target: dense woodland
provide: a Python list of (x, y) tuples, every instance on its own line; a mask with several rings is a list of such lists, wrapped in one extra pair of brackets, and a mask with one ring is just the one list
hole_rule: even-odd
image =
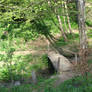
[(0, 0), (0, 92), (92, 92), (92, 0)]

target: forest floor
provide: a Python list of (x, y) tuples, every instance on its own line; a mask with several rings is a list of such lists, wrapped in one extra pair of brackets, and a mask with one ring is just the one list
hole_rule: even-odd
[[(45, 37), (39, 37), (37, 40), (33, 41), (30, 42), (30, 41), (25, 44), (25, 48), (27, 49), (20, 49), (14, 52), (14, 55), (19, 55), (28, 56), (26, 55), (32, 56), (30, 55), (37, 57), (41, 57), (41, 56), (46, 54), (51, 50), (57, 49), (59, 48), (63, 48), (61, 49), (65, 50), (66, 57), (67, 56), (69, 56), (69, 58), (68, 59), (73, 61), (74, 60), (74, 56), (73, 58), (70, 57), (71, 55), (70, 51), (74, 52), (75, 53), (80, 53), (78, 52), (79, 50), (79, 45), (78, 32), (77, 30), (73, 30), (77, 32), (74, 33), (74, 38), (73, 40), (70, 36), (69, 39), (69, 41), (68, 42), (64, 42), (61, 38), (61, 36), (62, 35), (58, 34), (55, 36), (56, 40), (54, 43), (54, 45), (57, 47), (53, 49), (53, 47), (48, 41)], [(76, 75), (72, 72), (63, 72), (65, 73), (55, 75), (55, 76), (53, 75), (48, 78), (52, 78), (56, 79), (53, 85), (55, 87), (61, 84), (61, 83), (74, 77)], [(87, 56), (87, 58), (90, 64), (91, 62), (92, 64), (92, 38), (91, 34), (92, 36), (91, 32), (88, 32), (88, 36), (89, 40), (88, 38), (89, 48), (89, 56)], [(1, 52), (2, 55), (2, 53), (5, 54), (5, 52)], [(2, 62), (0, 62), (1, 63), (0, 65), (2, 65)], [(68, 51), (70, 52), (67, 52)]]
[[(49, 53), (47, 52), (54, 49), (53, 48), (52, 46), (48, 46), (49, 44), (46, 38), (42, 37), (43, 38), (38, 38), (37, 40), (30, 42), (26, 43), (28, 44), (26, 45), (28, 50), (26, 51), (16, 51), (15, 54), (20, 54), (24, 55), (29, 54), (41, 56), (41, 55)], [(62, 42), (61, 38), (60, 40), (60, 35), (56, 35), (58, 36), (54, 37), (58, 39), (56, 43), (55, 41), (55, 43), (57, 46), (56, 50), (57, 48), (61, 48), (65, 50), (66, 50), (65, 53), (69, 53), (66, 55), (70, 56), (68, 55), (72, 53), (68, 52), (67, 51), (71, 51), (75, 53), (80, 53), (78, 52), (79, 50), (79, 42), (77, 37), (75, 34), (75, 41), (73, 38), (73, 42), (71, 38), (70, 40), (70, 44), (68, 41), (68, 45), (66, 42), (66, 44)], [(56, 86), (57, 84), (57, 86), (63, 82), (69, 79), (70, 79), (76, 75), (72, 72), (65, 72), (56, 76), (53, 76), (50, 78), (54, 77), (52, 78), (57, 78), (57, 79), (54, 84), (56, 84), (53, 86)], [(90, 62), (88, 63), (92, 62), (91, 59), (92, 61), (92, 37), (89, 37), (88, 41), (89, 45), (89, 53), (87, 57), (87, 60)], [(74, 59), (75, 58), (70, 59), (73, 61)], [(78, 32), (79, 31), (75, 32), (78, 33)], [(91, 33), (88, 34), (91, 35)]]
[[(73, 42), (71, 38), (70, 40), (70, 44), (69, 41), (67, 45), (67, 43), (65, 44), (61, 41), (63, 40), (59, 40), (55, 43), (57, 46), (57, 48), (61, 48), (60, 47), (65, 50), (70, 51), (77, 53), (80, 53), (78, 52), (79, 50), (79, 40), (78, 40), (76, 34), (75, 37), (76, 35), (75, 40), (73, 38)], [(48, 41), (44, 38), (40, 38), (35, 41), (29, 44), (28, 43), (28, 48), (32, 43), (33, 46), (36, 50), (36, 52), (32, 54), (39, 54), (39, 55), (43, 54), (47, 54), (48, 52), (48, 45), (47, 47)], [(59, 85), (65, 81), (70, 79), (77, 75), (77, 74), (74, 73), (69, 71), (70, 72), (65, 72), (61, 74), (58, 74), (54, 76), (51, 76), (51, 78), (56, 78), (56, 79), (53, 85), (55, 87), (59, 86)], [(92, 35), (89, 31), (88, 36), (89, 50), (88, 49), (89, 53), (87, 57), (88, 62), (91, 63), (92, 63), (92, 36), (90, 35)], [(59, 35), (55, 38), (60, 39), (60, 35)], [(70, 53), (66, 54), (69, 56), (69, 54), (72, 54)], [(70, 59), (73, 61), (74, 59), (75, 58)], [(65, 53), (67, 53), (66, 51)], [(52, 51), (52, 48), (51, 49)]]
[[(34, 70), (34, 67), (30, 68), (28, 68), (30, 64), (31, 65), (35, 65), (37, 63), (42, 70), (38, 69), (38, 74), (37, 79), (39, 75), (39, 77), (37, 85), (31, 85), (33, 84), (29, 82), (32, 81), (31, 78), (27, 80), (27, 77), (24, 77), (27, 81), (22, 84), (25, 86), (20, 85), (19, 87), (20, 92), (26, 92), (24, 89), (26, 86), (26, 90), (31, 89), (33, 90), (29, 92), (51, 92), (53, 91), (43, 91), (46, 87), (47, 85), (49, 89), (52, 85), (53, 86), (53, 90), (62, 83), (62, 85), (60, 86), (64, 88), (61, 89), (65, 88), (62, 86), (63, 85), (63, 82), (72, 78), (75, 76), (75, 73), (68, 71), (70, 72), (64, 72), (60, 74), (57, 74), (59, 73), (52, 75), (54, 74), (50, 74), (49, 76), (48, 70), (46, 70), (46, 63), (45, 66), (44, 64), (45, 68), (42, 69), (41, 65), (40, 64), (40, 63), (43, 64), (42, 61), (46, 59), (42, 59), (42, 57), (44, 58), (43, 56), (48, 54), (49, 51), (56, 50), (58, 49), (61, 53), (62, 52), (61, 49), (62, 48), (64, 52), (65, 56), (66, 57), (70, 60), (72, 61), (76, 60), (74, 58), (76, 57), (72, 56), (72, 52), (75, 53), (79, 53), (79, 39), (78, 30), (74, 29), (76, 30), (73, 30), (74, 34), (73, 33), (73, 37), (69, 35), (68, 40), (69, 41), (65, 42), (64, 41), (62, 38), (60, 34), (55, 35), (56, 40), (53, 43), (53, 45), (49, 42), (48, 41), (44, 36), (40, 36), (39, 38), (33, 41), (29, 41), (24, 43), (19, 43), (17, 47), (17, 44), (15, 44), (16, 49), (17, 49), (14, 53), (15, 59), (13, 60), (20, 62), (18, 61), (28, 62), (27, 65), (27, 72), (30, 73), (29, 78), (31, 75), (31, 71), (29, 71), (33, 68)], [(91, 24), (91, 26), (89, 27), (87, 27), (88, 33), (87, 31), (88, 37), (88, 54), (87, 58), (88, 62), (90, 65), (91, 67), (92, 62), (92, 24), (90, 23), (87, 25), (90, 25)], [(86, 10), (91, 12), (88, 12), (87, 16), (89, 17), (88, 21), (91, 20), (92, 16), (92, 3), (86, 3), (86, 7), (88, 7), (88, 10)], [(69, 90), (67, 91), (62, 91), (65, 92), (85, 92), (83, 91), (70, 91), (71, 88), (69, 88), (71, 85), (70, 81), (66, 88), (67, 89)], [(79, 90), (78, 85), (79, 85), (80, 88), (80, 84), (78, 82), (77, 88), (75, 83), (74, 85), (73, 83), (73, 90), (75, 87), (75, 89), (78, 88)], [(0, 49), (0, 54), (6, 54), (5, 51), (1, 50)], [(0, 91), (1, 92), (16, 92), (14, 91), (10, 91), (11, 88), (9, 88), (9, 91)], [(4, 65), (3, 61), (1, 61), (0, 64), (0, 66)], [(6, 89), (3, 86), (0, 90), (3, 90), (3, 88)], [(40, 91), (37, 90), (41, 87), (42, 87)], [(4, 85), (1, 82), (0, 86)], [(89, 85), (91, 84), (92, 87), (92, 83), (91, 81)], [(16, 89), (17, 91), (17, 87), (16, 86), (14, 90)], [(39, 66), (35, 66), (36, 69)], [(42, 76), (41, 78), (40, 74), (41, 72)], [(21, 42), (24, 40), (22, 38)], [(92, 2), (91, 0), (88, 1)], [(5, 86), (6, 88), (8, 87), (6, 86)], [(18, 58), (16, 57), (19, 56)], [(92, 80), (92, 75), (91, 78)], [(53, 80), (53, 85), (52, 83)], [(84, 90), (84, 85), (83, 88)], [(61, 90), (59, 91), (60, 92), (61, 92)], [(57, 92), (58, 92), (58, 91), (54, 91)], [(74, 81), (73, 79), (72, 81)], [(27, 84), (28, 82), (28, 86)], [(9, 83), (8, 84), (9, 86)], [(66, 84), (65, 85), (66, 87)], [(27, 91), (28, 92), (30, 91)]]
[[(58, 48), (63, 48), (61, 49), (65, 50), (65, 54), (66, 52), (69, 57), (69, 53), (71, 56), (71, 53), (70, 52), (72, 52), (76, 53), (80, 53), (78, 52), (79, 50), (79, 39), (78, 41), (76, 34), (75, 37), (75, 41), (73, 38), (73, 42), (71, 38), (70, 40), (70, 44), (69, 41), (67, 45), (67, 42), (65, 45), (62, 41), (61, 39), (60, 41), (60, 35), (56, 35), (58, 36), (54, 37), (58, 39), (56, 43), (55, 41), (55, 43), (57, 46), (56, 50)], [(33, 46), (36, 51), (36, 53), (34, 50), (30, 52), (33, 54), (37, 54), (39, 55), (43, 54), (47, 54), (48, 52), (48, 48), (49, 50), (49, 51), (54, 49), (52, 48), (54, 47), (50, 46), (52, 47), (48, 46), (48, 42), (47, 39), (43, 38), (41, 38), (37, 39), (37, 40), (32, 42), (28, 44), (28, 47), (30, 47), (30, 45), (34, 45)], [(63, 82), (69, 79), (70, 79), (76, 75), (72, 72), (65, 72), (56, 76), (51, 76), (53, 77), (57, 77), (57, 81), (56, 79), (55, 84), (54, 86), (58, 85)], [(88, 62), (91, 63), (92, 63), (92, 37), (89, 35), (92, 35), (91, 33), (89, 33), (87, 34), (91, 37), (88, 38), (89, 47), (88, 51), (89, 53), (87, 57)], [(70, 59), (73, 61), (74, 59), (75, 58)], [(78, 31), (75, 32), (78, 33)], [(71, 51), (69, 52), (67, 52), (67, 51)]]

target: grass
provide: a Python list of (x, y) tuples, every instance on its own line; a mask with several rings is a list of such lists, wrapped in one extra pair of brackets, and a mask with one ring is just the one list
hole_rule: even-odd
[(78, 41), (79, 39), (79, 35), (77, 34), (73, 34), (73, 36), (69, 34), (68, 36), (67, 34), (68, 41), (65, 42), (63, 38), (62, 37), (57, 40), (54, 44), (57, 48), (58, 47), (66, 46), (66, 45), (74, 43), (74, 41)]
[[(89, 75), (89, 77), (87, 81), (84, 79), (86, 78), (84, 78), (80, 76), (81, 77), (76, 77), (70, 80), (68, 80), (56, 87), (53, 87), (53, 82), (54, 84), (55, 79), (48, 79), (42, 82), (40, 82), (36, 85), (28, 84), (24, 84), (20, 86), (16, 86), (11, 88), (0, 87), (0, 92), (34, 92), (32, 91), (37, 92), (92, 92), (92, 83), (91, 85), (92, 81), (91, 76), (92, 78), (92, 76)], [(88, 87), (87, 85), (88, 82)]]
[[(13, 55), (12, 58), (12, 63), (10, 67), (12, 70), (13, 79), (16, 80), (21, 80), (22, 76), (29, 78), (31, 77), (31, 71), (33, 70), (37, 71), (45, 69), (48, 67), (47, 62), (47, 58), (45, 57), (48, 57), (44, 54), (45, 55), (37, 55), (28, 54), (24, 55)], [(10, 80), (10, 77), (7, 65), (8, 64), (10, 63), (6, 62), (3, 61), (3, 62), (4, 63), (0, 62), (0, 64), (2, 64), (0, 67), (0, 80), (2, 80), (6, 81)], [(3, 60), (8, 57), (3, 56), (1, 56), (1, 62)], [(24, 73), (22, 73), (23, 70)], [(3, 59), (2, 58), (3, 57)]]
[[(14, 47), (16, 51), (23, 50), (28, 50), (32, 49), (33, 50), (38, 50), (36, 51), (47, 49), (47, 44), (44, 46), (37, 45), (37, 46), (34, 44), (30, 44), (30, 41), (28, 46), (28, 43), (26, 46), (25, 42), (26, 40), (28, 41), (36, 39), (37, 37), (41, 35), (42, 37), (43, 35), (46, 36), (51, 34), (54, 35), (59, 34), (61, 33), (59, 29), (58, 30), (58, 25), (59, 25), (57, 20), (55, 16), (52, 16), (52, 19), (47, 19), (49, 18), (42, 20), (46, 22), (44, 22), (41, 24), (40, 22), (37, 28), (36, 27), (32, 29), (32, 26), (29, 24), (20, 24), (19, 26), (19, 24), (10, 30), (11, 32), (15, 32), (16, 35), (14, 39), (13, 37), (13, 46), (11, 47)], [(36, 85), (30, 84), (22, 84), (22, 85), (10, 88), (0, 87), (0, 92), (31, 92), (34, 90), (36, 90), (36, 92), (92, 92), (92, 81), (91, 77), (87, 78), (90, 80), (86, 81), (81, 77), (75, 77), (74, 79), (66, 81), (55, 88), (53, 86), (55, 79), (47, 79), (39, 74), (37, 77), (38, 78), (38, 82)], [(14, 80), (20, 80), (22, 76), (25, 77), (25, 81), (28, 77), (30, 80), (28, 81), (31, 81), (30, 76), (31, 78), (31, 71), (34, 70), (38, 72), (42, 70), (47, 68), (48, 67), (47, 62), (48, 61), (45, 54), (41, 56), (39, 51), (39, 55), (34, 55), (30, 54), (24, 55), (14, 55), (12, 58), (12, 62), (15, 63), (11, 65), (11, 68), (13, 71)], [(57, 41), (54, 42), (54, 44), (57, 48), (65, 46), (69, 46), (67, 45), (72, 44), (74, 45), (74, 41), (78, 42), (79, 40), (79, 36), (76, 32), (72, 35), (75, 37), (73, 37), (69, 34), (68, 36), (67, 34), (68, 40), (66, 43), (63, 38), (60, 37)], [(9, 76), (8, 71), (7, 66), (6, 68), (4, 64), (1, 68), (0, 66), (0, 79), (6, 81), (4, 80), (9, 80), (10, 74)], [(8, 42), (7, 37), (0, 41), (0, 51), (6, 51), (8, 46), (7, 44)], [(71, 18), (71, 25), (73, 29), (78, 29), (78, 26), (76, 22), (74, 22)], [(4, 31), (5, 30), (7, 30), (7, 27), (6, 29), (4, 25), (3, 27), (0, 27), (0, 37), (1, 39)], [(86, 25), (90, 27), (92, 27), (92, 21), (88, 18), (86, 22)], [(91, 40), (92, 38), (92, 30), (89, 30), (88, 32), (88, 36)], [(0, 56), (0, 61), (3, 61), (2, 57), (5, 58), (5, 56), (1, 55)], [(63, 18), (61, 17), (63, 24), (64, 29), (65, 29), (64, 24)], [(92, 63), (92, 60), (87, 61), (90, 63)], [(92, 2), (92, 0), (88, 0), (88, 2)], [(88, 87), (86, 83), (90, 84), (89, 85)], [(24, 74), (22, 74), (22, 72), (23, 70)], [(3, 85), (1, 84), (0, 84), (1, 87)], [(40, 43), (39, 39), (38, 42)], [(23, 40), (24, 38), (25, 40), (25, 41)], [(75, 46), (74, 49), (76, 49)], [(68, 25), (67, 26), (68, 28)]]
[[(12, 43), (12, 47), (14, 47), (17, 51), (20, 50), (26, 50), (26, 46), (24, 41), (22, 40), (24, 39), (18, 38), (13, 38)], [(0, 40), (0, 53), (2, 51), (6, 51), (9, 41), (7, 40)]]

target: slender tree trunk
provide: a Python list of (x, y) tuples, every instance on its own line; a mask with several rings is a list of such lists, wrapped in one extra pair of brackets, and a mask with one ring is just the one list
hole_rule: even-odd
[(66, 23), (66, 12), (65, 5), (66, 4), (62, 3), (62, 7), (64, 16), (63, 19), (64, 17), (64, 23), (66, 35), (68, 33), (68, 29)]
[(67, 41), (67, 38), (63, 28), (61, 19), (59, 15), (57, 15), (57, 18), (60, 26), (60, 30), (62, 34), (62, 36), (63, 36), (65, 41)]
[(68, 25), (69, 27), (70, 34), (72, 34), (72, 30), (70, 22), (69, 13), (68, 15), (68, 10), (66, 2), (64, 2), (65, 6), (66, 13)]
[(68, 29), (66, 23), (66, 17), (64, 15), (63, 19), (64, 17), (64, 21), (65, 31), (67, 35), (68, 33)]
[[(67, 37), (65, 32), (64, 31), (61, 19), (59, 14), (58, 13), (56, 8), (55, 7), (54, 11), (58, 20), (61, 33), (62, 33), (62, 37), (63, 37), (65, 41), (67, 41)], [(56, 0), (55, 1), (56, 3)]]
[[(62, 34), (62, 38), (63, 37), (66, 42), (67, 40), (66, 33), (64, 31), (62, 23), (60, 16), (57, 11), (56, 6), (53, 11), (55, 14), (59, 23), (59, 28)], [(51, 8), (51, 4), (50, 0), (48, 0), (48, 4)], [(53, 2), (58, 2), (56, 0)]]

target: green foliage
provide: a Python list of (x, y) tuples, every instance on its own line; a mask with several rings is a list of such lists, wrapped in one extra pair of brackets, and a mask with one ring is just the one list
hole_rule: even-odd
[[(52, 35), (50, 34), (60, 33), (58, 27), (58, 22), (56, 16), (53, 11), (55, 8), (56, 7), (58, 8), (58, 12), (62, 17), (63, 13), (63, 10), (61, 6), (61, 5), (63, 2), (63, 0), (58, 0), (57, 2), (51, 1), (51, 7), (49, 6), (47, 1), (42, 0), (36, 1), (38, 0), (18, 0), (20, 1), (16, 0), (15, 1), (9, 0), (2, 0), (0, 3), (0, 15), (1, 13), (0, 20), (1, 21), (0, 28), (0, 38), (3, 39), (7, 39), (7, 35), (6, 35), (3, 33), (8, 31), (9, 33), (13, 33), (15, 37), (16, 38), (20, 37), (24, 39), (26, 41), (30, 40), (28, 39), (35, 40), (41, 33), (41, 35), (45, 35), (46, 37)], [(71, 6), (70, 3), (68, 6), (70, 12), (76, 10), (75, 8), (76, 8), (74, 3), (73, 2)], [(75, 13), (71, 13), (69, 16), (70, 16), (72, 24), (76, 22), (74, 19), (76, 19), (75, 16), (76, 15), (72, 16), (70, 15)], [(73, 27), (76, 26), (75, 24)], [(72, 18), (73, 17), (75, 18)], [(62, 19), (63, 21), (63, 18)]]
[[(34, 70), (37, 72), (44, 69), (48, 68), (48, 64), (47, 55), (34, 55), (30, 54), (26, 55), (14, 55), (14, 52), (21, 50), (27, 49), (27, 47), (25, 47), (25, 42), (29, 41), (30, 40), (34, 40), (38, 38), (39, 36), (43, 36), (43, 35), (47, 38), (51, 37), (50, 38), (54, 37), (51, 35), (60, 34), (60, 30), (58, 26), (59, 25), (58, 21), (54, 12), (54, 9), (57, 8), (57, 11), (61, 18), (63, 24), (64, 30), (65, 32), (65, 28), (63, 16), (64, 15), (63, 11), (63, 7), (61, 7), (61, 4), (65, 2), (62, 0), (58, 0), (55, 2), (52, 0), (51, 1), (51, 6), (49, 6), (47, 0), (1, 0), (0, 3), (0, 51), (2, 51), (2, 54), (0, 54), (0, 64), (2, 64), (0, 67), (0, 81), (9, 81), (14, 80), (14, 81), (18, 80), (22, 80), (22, 78), (25, 78), (26, 79), (31, 77), (31, 71)], [(7, 88), (0, 88), (0, 92), (32, 92), (33, 88), (37, 87), (38, 92), (41, 92), (42, 90), (45, 92), (84, 92), (83, 88), (85, 87), (85, 91), (87, 91), (91, 92), (91, 83), (89, 86), (89, 90), (86, 85), (79, 85), (78, 87), (74, 86), (74, 84), (72, 84), (72, 80), (67, 81), (60, 85), (59, 87), (55, 88), (52, 87), (53, 81), (56, 79), (50, 80), (52, 79), (44, 80), (44, 79), (41, 75), (37, 76), (38, 80), (39, 81), (37, 85), (33, 86), (33, 85), (22, 85), (18, 87), (14, 87), (9, 89)], [(74, 29), (78, 28), (77, 21), (77, 16), (78, 12), (76, 10), (77, 7), (76, 7), (75, 3), (71, 3), (69, 4), (68, 5), (68, 11), (72, 27)], [(67, 34), (67, 38), (70, 40), (67, 42), (66, 43), (62, 37), (56, 41), (53, 45), (54, 45), (58, 48), (65, 45), (72, 44), (74, 40), (78, 40), (79, 39), (79, 35), (77, 34), (73, 34), (73, 36), (69, 34)], [(92, 24), (90, 20), (87, 20), (86, 23), (89, 27)], [(75, 82), (77, 82), (79, 80), (76, 78)], [(68, 27), (67, 20), (66, 22), (66, 26)], [(89, 37), (92, 37), (92, 35), (90, 35), (88, 34)], [(3, 51), (5, 52), (3, 55)], [(40, 46), (39, 48), (36, 49), (40, 49)]]
[(6, 55), (1, 54), (0, 57), (0, 62), (1, 60), (0, 65), (1, 63), (0, 70), (0, 80), (6, 81), (10, 81), (11, 79), (11, 74), (14, 81), (15, 80), (22, 80), (23, 77), (27, 77), (30, 78), (31, 74), (32, 69), (33, 70), (38, 71), (48, 67), (47, 62), (48, 64), (47, 60), (48, 62), (47, 57), (47, 55), (45, 55), (38, 57), (40, 56), (35, 56), (34, 54), (34, 56), (30, 54), (26, 55), (13, 55), (13, 52), (16, 50), (13, 48), (8, 47), (10, 48), (6, 50), (5, 48)]
[[(41, 91), (46, 92), (92, 92), (92, 86), (91, 82), (92, 82), (91, 76), (88, 77), (89, 81), (84, 81), (86, 80), (81, 77), (76, 77), (70, 80), (66, 81), (58, 86), (57, 87), (53, 87), (53, 83), (54, 83), (56, 79), (48, 79), (42, 82), (38, 82), (38, 84), (36, 85), (26, 84), (19, 86), (14, 87), (12, 88), (8, 88), (0, 87), (0, 91), (3, 92), (9, 92), (11, 89), (11, 92), (22, 92), (20, 91), (25, 92), (33, 92), (31, 91), (36, 90), (36, 92), (43, 92)], [(89, 83), (88, 87), (86, 83), (87, 82)]]
[(67, 37), (69, 41), (67, 42), (66, 43), (62, 37), (60, 37), (54, 44), (57, 48), (60, 47), (70, 44), (74, 43), (74, 40), (78, 41), (79, 40), (79, 36), (76, 32), (76, 34), (71, 34), (73, 35), (67, 34)]
[(92, 27), (92, 21), (90, 20), (86, 20), (86, 22), (87, 26)]

